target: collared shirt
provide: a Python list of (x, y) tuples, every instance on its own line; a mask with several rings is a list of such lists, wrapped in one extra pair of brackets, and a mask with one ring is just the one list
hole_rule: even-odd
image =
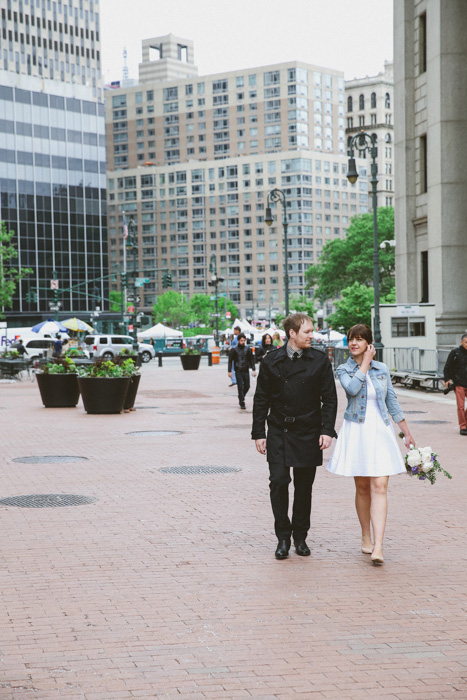
[(287, 354), (289, 358), (289, 359), (294, 360), (294, 355), (296, 355), (297, 359), (301, 357), (303, 353), (303, 349), (299, 349), (298, 351), (294, 351), (287, 342), (286, 348)]

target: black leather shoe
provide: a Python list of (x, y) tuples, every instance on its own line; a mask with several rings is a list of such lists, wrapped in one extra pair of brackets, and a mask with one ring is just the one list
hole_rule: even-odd
[(460, 435), (465, 435), (463, 436), (467, 435), (467, 429), (460, 429)]
[(276, 560), (277, 559), (284, 559), (288, 557), (290, 546), (290, 541), (285, 539), (283, 540), (279, 540), (275, 553)]
[(299, 541), (294, 541), (295, 549), (297, 554), (301, 556), (310, 556), (311, 553), (309, 548), (306, 543), (304, 539)]

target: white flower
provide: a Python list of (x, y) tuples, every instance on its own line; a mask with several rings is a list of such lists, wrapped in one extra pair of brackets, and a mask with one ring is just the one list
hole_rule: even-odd
[(432, 450), (430, 446), (425, 446), (427, 447), (418, 448), (421, 455), (425, 457), (427, 455), (429, 455), (431, 458)]
[(407, 461), (410, 467), (415, 467), (419, 466), (422, 462), (423, 460), (421, 455), (418, 449), (413, 449), (408, 452), (407, 459)]
[(422, 471), (426, 473), (430, 471), (433, 465), (431, 459), (424, 461), (421, 467)]

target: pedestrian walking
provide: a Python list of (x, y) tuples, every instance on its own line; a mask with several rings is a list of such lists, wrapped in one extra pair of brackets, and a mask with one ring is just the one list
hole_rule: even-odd
[[(337, 407), (337, 396), (331, 363), (325, 354), (311, 347), (313, 320), (305, 314), (297, 313), (286, 318), (283, 324), (287, 338), (287, 344), (269, 353), (263, 358), (254, 399), (252, 437), (259, 453), (266, 455), (269, 466), (270, 496), (274, 519), (274, 527), (278, 542), (275, 554), (276, 559), (287, 559), (293, 536), (296, 553), (301, 556), (311, 555), (306, 540), (310, 526), (312, 489), (317, 467), (322, 464), (322, 451), (330, 446), (332, 439), (336, 434), (334, 429)], [(289, 519), (289, 490), (291, 467), (293, 471), (294, 491), (292, 519)]]
[(456, 397), (458, 422), (460, 430), (460, 435), (467, 435), (467, 411), (465, 404), (467, 397), (467, 332), (461, 337), (461, 345), (450, 352), (444, 368), (444, 377), (446, 389), (454, 388)]
[(249, 373), (250, 367), (253, 371), (253, 375), (256, 376), (255, 365), (255, 360), (251, 348), (246, 346), (246, 335), (240, 332), (237, 337), (237, 345), (232, 348), (229, 353), (228, 364), (228, 376), (231, 378), (234, 370), (236, 374), (239, 404), (241, 409), (246, 409), (245, 401), (245, 397), (250, 388), (250, 378)]
[[(393, 388), (389, 371), (385, 364), (374, 360), (375, 354), (371, 329), (364, 324), (357, 324), (350, 329), (347, 336), (350, 355), (348, 361), (338, 367), (337, 374), (346, 394), (348, 403), (335, 449), (326, 469), (332, 473), (354, 477), (356, 488), (355, 504), (362, 532), (361, 548), (363, 553), (370, 554), (373, 565), (383, 565), (383, 541), (387, 515), (387, 493), (389, 476), (407, 472), (393, 427), (390, 422), (390, 416), (404, 434), (406, 446), (416, 444), (411, 434)], [(371, 535), (373, 529), (373, 546)]]
[(60, 334), (57, 334), (56, 339), (54, 343), (52, 356), (54, 357), (58, 357), (62, 354), (63, 343), (62, 343)]
[[(238, 336), (241, 332), (241, 328), (239, 326), (235, 326), (233, 330), (233, 335), (231, 343), (231, 348), (233, 348), (237, 346), (238, 342)], [(231, 380), (230, 387), (235, 386), (237, 383), (236, 375), (235, 370), (236, 369), (232, 368), (232, 372), (230, 376)]]
[(27, 352), (26, 349), (22, 341), (21, 337), (17, 337), (13, 343), (11, 344), (11, 348), (16, 350), (22, 358)]
[(279, 332), (276, 331), (273, 335), (273, 345), (276, 347), (282, 347), (284, 344)]

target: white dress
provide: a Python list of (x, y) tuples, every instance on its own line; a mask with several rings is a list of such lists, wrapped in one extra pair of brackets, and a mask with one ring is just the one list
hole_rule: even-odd
[(355, 422), (344, 419), (332, 457), (326, 468), (332, 473), (345, 476), (387, 476), (406, 472), (402, 456), (392, 424), (386, 425), (383, 420), (372, 381), (366, 374), (367, 397), (366, 411), (364, 422)]

